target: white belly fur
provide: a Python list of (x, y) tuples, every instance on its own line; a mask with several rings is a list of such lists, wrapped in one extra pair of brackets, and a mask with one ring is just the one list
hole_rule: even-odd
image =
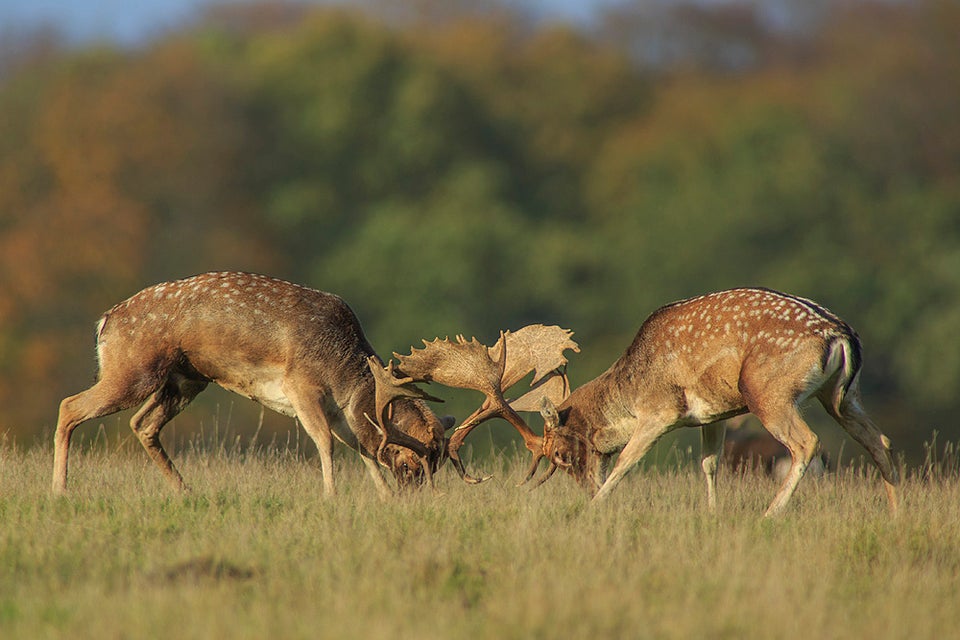
[(287, 416), (296, 417), (296, 412), (292, 404), (283, 392), (282, 387), (282, 378), (278, 376), (261, 378), (245, 384), (225, 381), (218, 381), (219, 385), (228, 390), (253, 400), (272, 410)]
[[(251, 382), (244, 384), (233, 381), (227, 382), (218, 382), (223, 388), (253, 400), (272, 410), (289, 417), (298, 418), (294, 407), (282, 390), (283, 380), (281, 375), (258, 378)], [(359, 444), (355, 435), (350, 427), (342, 410), (330, 397), (319, 398), (321, 408), (333, 435), (342, 443), (355, 450), (359, 450)]]

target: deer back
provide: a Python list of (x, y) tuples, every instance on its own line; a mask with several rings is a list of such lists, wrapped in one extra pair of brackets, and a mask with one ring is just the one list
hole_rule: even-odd
[[(102, 375), (121, 370), (126, 376), (141, 376), (145, 389), (153, 386), (173, 369), (207, 380), (287, 415), (296, 415), (280, 388), (284, 382), (297, 378), (315, 386), (319, 396), (329, 397), (343, 412), (362, 447), (375, 450), (381, 437), (362, 415), (375, 415), (375, 382), (366, 359), (376, 355), (353, 311), (339, 296), (266, 276), (235, 272), (216, 272), (151, 286), (112, 308), (102, 317), (98, 333), (98, 351)], [(396, 401), (395, 421), (401, 429), (423, 442), (443, 441), (443, 427), (423, 401), (405, 398)]]
[(574, 425), (604, 453), (623, 447), (638, 421), (691, 427), (746, 412), (745, 381), (748, 377), (765, 395), (757, 402), (794, 403), (803, 398), (805, 392), (818, 387), (841, 367), (854, 372), (860, 367), (860, 347), (855, 332), (837, 316), (812, 301), (766, 289), (748, 288), (717, 292), (666, 305), (649, 316), (624, 354), (601, 376), (574, 391), (560, 407), (561, 423)]

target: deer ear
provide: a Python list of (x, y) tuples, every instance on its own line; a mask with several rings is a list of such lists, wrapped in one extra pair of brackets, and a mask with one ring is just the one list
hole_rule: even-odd
[(560, 427), (560, 418), (556, 407), (550, 398), (546, 396), (544, 396), (541, 403), (540, 413), (544, 420), (544, 430), (554, 430)]

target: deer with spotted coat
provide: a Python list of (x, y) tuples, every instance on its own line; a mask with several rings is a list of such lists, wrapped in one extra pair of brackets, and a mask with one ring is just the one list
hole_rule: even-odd
[[(899, 474), (890, 454), (890, 443), (869, 418), (860, 400), (861, 342), (852, 328), (839, 317), (813, 301), (767, 289), (745, 288), (711, 293), (658, 308), (643, 324), (629, 348), (606, 372), (572, 392), (558, 407), (547, 398), (543, 405), (545, 455), (574, 476), (599, 501), (605, 499), (662, 435), (679, 427), (701, 427), (701, 466), (706, 479), (709, 508), (716, 509), (716, 476), (726, 430), (721, 420), (750, 411), (790, 453), (791, 465), (765, 516), (775, 516), (783, 511), (817, 451), (818, 438), (801, 417), (799, 404), (814, 396), (826, 410), (870, 455), (882, 474), (891, 512), (896, 514)], [(606, 478), (605, 468), (615, 455), (617, 460)]]
[[(814, 396), (854, 439), (864, 446), (879, 468), (884, 481), (891, 511), (896, 512), (898, 472), (891, 458), (889, 441), (873, 424), (860, 403), (861, 342), (851, 327), (831, 312), (812, 301), (766, 289), (746, 288), (713, 293), (667, 305), (654, 312), (643, 324), (628, 350), (603, 374), (570, 393), (566, 383), (564, 349), (577, 347), (565, 332), (535, 346), (545, 357), (532, 390), (515, 402), (504, 401), (503, 390), (518, 379), (505, 374), (503, 359), (510, 348), (509, 333), (490, 349), (476, 342), (433, 341), (399, 359), (399, 369), (413, 379), (482, 390), (488, 398), (474, 416), (490, 417), (494, 410), (517, 428), (534, 457), (528, 480), (534, 474), (538, 461), (545, 456), (551, 463), (540, 484), (562, 467), (599, 501), (605, 499), (662, 435), (678, 427), (701, 427), (701, 466), (706, 478), (708, 507), (716, 509), (716, 477), (725, 434), (724, 419), (751, 411), (791, 455), (791, 468), (765, 514), (770, 517), (783, 511), (816, 453), (818, 440), (799, 414), (799, 404)], [(515, 412), (529, 411), (534, 403), (544, 418), (544, 436), (536, 436)], [(467, 419), (450, 438), (450, 456), (478, 421)], [(616, 457), (608, 477), (607, 469)]]
[(452, 425), (452, 418), (438, 419), (422, 400), (432, 398), (406, 380), (395, 377), (392, 366), (384, 367), (365, 337), (356, 315), (340, 297), (265, 276), (234, 272), (209, 273), (149, 287), (109, 310), (100, 320), (96, 335), (99, 376), (94, 386), (61, 402), (56, 432), (52, 491), (66, 492), (69, 445), (72, 432), (85, 421), (142, 404), (130, 421), (131, 427), (167, 480), (177, 489), (186, 488), (182, 478), (160, 442), (160, 430), (211, 382), (285, 415), (296, 417), (318, 448), (325, 495), (335, 494), (332, 457), (334, 438), (359, 452), (381, 496), (391, 494), (378, 465), (391, 470), (401, 488), (432, 481), (432, 474), (446, 458), (445, 428)]

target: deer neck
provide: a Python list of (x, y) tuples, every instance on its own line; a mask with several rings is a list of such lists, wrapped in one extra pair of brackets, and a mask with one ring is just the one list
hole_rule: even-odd
[(611, 370), (577, 389), (569, 397), (567, 403), (570, 409), (568, 422), (591, 447), (596, 453), (605, 454), (620, 450), (627, 442), (635, 424), (635, 419), (626, 401), (631, 397), (617, 381)]

